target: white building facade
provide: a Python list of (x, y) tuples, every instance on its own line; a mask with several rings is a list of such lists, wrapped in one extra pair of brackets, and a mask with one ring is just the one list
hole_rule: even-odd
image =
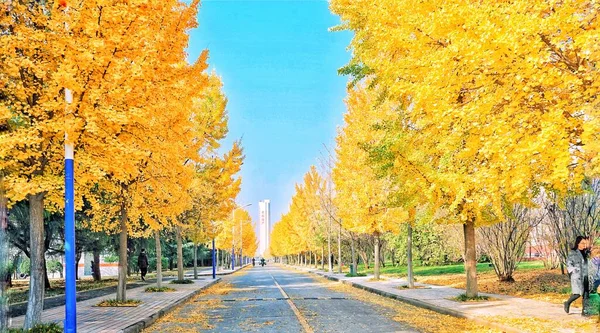
[(262, 256), (268, 251), (270, 242), (270, 225), (271, 227), (270, 218), (270, 200), (264, 200), (259, 202), (259, 240), (258, 255)]

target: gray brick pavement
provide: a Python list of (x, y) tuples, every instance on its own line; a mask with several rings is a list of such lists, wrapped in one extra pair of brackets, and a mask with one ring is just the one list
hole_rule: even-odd
[[(194, 281), (194, 284), (180, 285), (166, 283), (165, 285), (177, 290), (173, 292), (151, 293), (145, 292), (145, 288), (154, 284), (136, 288), (127, 291), (127, 299), (139, 299), (142, 303), (136, 307), (97, 307), (96, 305), (103, 300), (115, 298), (114, 294), (104, 296), (83, 301), (77, 303), (77, 326), (78, 332), (87, 333), (100, 333), (137, 332), (153, 323), (157, 319), (176, 306), (187, 300), (209, 286), (219, 281), (220, 279), (213, 280), (212, 278), (206, 277)], [(61, 324), (64, 319), (65, 306), (61, 306), (43, 310), (42, 321), (46, 323), (53, 322)], [(11, 327), (19, 327), (23, 325), (24, 315), (11, 319)]]

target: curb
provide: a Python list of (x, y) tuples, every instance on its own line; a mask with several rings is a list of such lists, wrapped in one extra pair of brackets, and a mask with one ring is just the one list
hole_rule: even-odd
[(299, 269), (293, 266), (285, 265), (299, 271), (314, 274), (332, 281), (338, 282), (349, 285), (355, 288), (363, 290), (388, 298), (403, 302), (417, 307), (422, 308), (442, 314), (470, 320), (474, 322), (487, 327), (501, 330), (505, 333), (521, 333), (521, 330), (511, 327), (487, 321), (480, 318), (467, 315), (459, 311), (433, 305), (426, 302), (405, 297), (371, 287), (358, 284), (349, 280), (341, 280), (334, 276), (327, 275), (323, 272), (312, 270), (305, 270)]
[(124, 333), (136, 333), (140, 332), (151, 325), (158, 319), (162, 317), (172, 311), (177, 307), (183, 303), (187, 301), (201, 292), (217, 283), (222, 279), (216, 278), (206, 285), (196, 290), (190, 294), (178, 300), (172, 304), (166, 307), (161, 309), (147, 317), (142, 319), (137, 322), (133, 324), (128, 326), (120, 331)]

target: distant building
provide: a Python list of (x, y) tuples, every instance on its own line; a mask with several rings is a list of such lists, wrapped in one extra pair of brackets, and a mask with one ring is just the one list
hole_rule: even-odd
[(264, 200), (259, 202), (259, 242), (258, 255), (263, 256), (267, 252), (269, 248), (270, 238), (270, 200)]

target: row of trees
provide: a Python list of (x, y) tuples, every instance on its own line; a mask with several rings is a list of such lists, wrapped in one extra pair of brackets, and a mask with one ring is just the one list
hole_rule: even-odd
[[(195, 245), (217, 237), (224, 238), (228, 228), (222, 225), (234, 207), (241, 180), (235, 177), (243, 162), (243, 151), (238, 141), (223, 156), (216, 153), (227, 132), (226, 100), (218, 76), (206, 72), (208, 50), (189, 63), (187, 57), (188, 31), (195, 27), (199, 1), (183, 2), (172, 0), (158, 2), (136, 1), (95, 1), (73, 2), (61, 1), (7, 1), (0, 8), (0, 104), (0, 175), (3, 179), (9, 207), (27, 207), (28, 236), (20, 226), (14, 230), (31, 262), (31, 272), (28, 307), (24, 327), (28, 330), (41, 320), (45, 285), (45, 252), (50, 249), (61, 252), (62, 242), (54, 249), (45, 229), (50, 216), (62, 218), (64, 209), (63, 144), (72, 143), (75, 147), (75, 186), (79, 244), (84, 232), (119, 233), (119, 281), (117, 300), (126, 300), (126, 282), (128, 237), (155, 236), (157, 256), (161, 257), (160, 231), (173, 230), (178, 246), (178, 267), (182, 267), (182, 238), (189, 238)], [(161, 259), (157, 263), (160, 283)]]
[[(10, 208), (5, 231), (5, 240), (11, 247), (3, 255), (7, 262), (6, 277), (2, 279), (11, 287), (11, 275), (19, 273), (30, 275), (30, 267), (29, 210), (27, 202), (19, 202)], [(100, 280), (100, 256), (105, 254), (105, 262), (118, 262), (118, 256), (111, 256), (119, 251), (119, 236), (102, 232), (94, 232), (85, 227), (85, 221), (78, 221), (76, 228), (76, 265), (80, 264), (84, 252), (92, 254), (93, 258), (92, 272), (95, 280)], [(60, 259), (64, 254), (64, 216), (59, 213), (45, 212), (44, 221), (44, 245), (45, 259), (51, 258), (45, 262), (45, 289), (53, 288), (48, 275), (58, 273), (63, 278), (63, 269)], [(198, 236), (191, 231), (183, 233), (182, 253), (183, 267), (197, 266), (199, 260), (203, 263), (211, 259), (208, 250), (211, 244), (204, 244), (209, 238)], [(166, 269), (172, 270), (177, 267), (178, 255), (177, 238), (176, 229), (163, 229), (160, 233), (161, 264), (162, 270)], [(156, 244), (148, 242), (148, 237), (128, 238), (127, 245), (128, 260), (127, 273), (128, 277), (137, 266), (137, 254), (143, 248), (148, 250), (150, 268), (156, 271)], [(240, 253), (242, 242), (239, 227), (242, 222), (244, 226), (243, 253), (252, 254), (256, 251), (256, 239), (251, 222), (248, 218), (236, 224), (233, 237), (236, 253)], [(230, 251), (233, 243), (224, 243), (220, 240), (225, 238), (232, 240), (231, 219), (222, 221), (222, 229), (217, 238), (217, 248)], [(249, 216), (246, 211), (236, 214), (238, 221), (240, 216)], [(199, 253), (200, 257), (193, 256)], [(146, 232), (151, 237), (155, 236)], [(76, 217), (81, 218), (81, 214)]]
[[(600, 87), (599, 73), (600, 48), (597, 18), (600, 7), (593, 1), (580, 1), (575, 3), (515, 1), (503, 3), (448, 1), (422, 2), (333, 0), (329, 6), (344, 22), (333, 30), (350, 30), (355, 34), (350, 46), (353, 58), (339, 73), (351, 76), (346, 105), (345, 127), (338, 133), (335, 165), (332, 169), (331, 184), (323, 185), (325, 197), (333, 197), (334, 208), (322, 209), (350, 232), (372, 234), (375, 239), (375, 274), (377, 278), (381, 235), (387, 232), (396, 233), (402, 224), (408, 225), (408, 262), (411, 262), (411, 228), (422, 223), (456, 224), (463, 226), (464, 261), (467, 274), (467, 297), (477, 296), (476, 260), (477, 256), (476, 227), (494, 226), (501, 222), (528, 221), (534, 224), (541, 215), (530, 211), (544, 198), (551, 199), (554, 214), (564, 215), (554, 221), (571, 221), (565, 214), (569, 200), (576, 200), (598, 174), (599, 93)], [(286, 233), (274, 229), (272, 253), (287, 254), (286, 240), (274, 237)], [(591, 230), (566, 231), (555, 227), (555, 232), (572, 233)], [(494, 230), (481, 231), (493, 238)], [(297, 210), (299, 205), (292, 203), (290, 212)], [(559, 246), (566, 248), (567, 238)]]

